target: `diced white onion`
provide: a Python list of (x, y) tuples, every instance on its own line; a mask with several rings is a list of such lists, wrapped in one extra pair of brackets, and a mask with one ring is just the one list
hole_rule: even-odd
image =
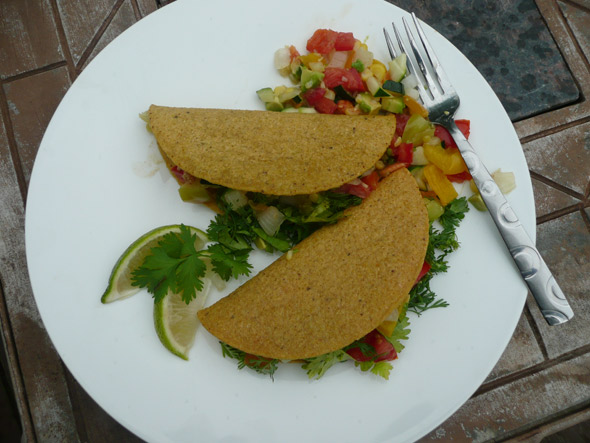
[(409, 74), (400, 81), (403, 85), (405, 90), (411, 89), (415, 89), (418, 85), (417, 80), (414, 74)]
[(291, 60), (290, 51), (288, 47), (284, 47), (277, 50), (274, 55), (274, 64), (275, 68), (279, 70), (283, 70), (289, 67)]
[(417, 87), (418, 85), (417, 80), (414, 74), (408, 74), (404, 79), (400, 80), (404, 87), (404, 93), (409, 96), (416, 100), (420, 99), (419, 93)]
[(503, 195), (504, 194), (508, 194), (516, 188), (515, 176), (513, 172), (502, 172), (500, 168), (491, 174)]
[(346, 64), (346, 62), (348, 58), (348, 52), (346, 51), (335, 51), (328, 65), (328, 67), (340, 68), (344, 68)]
[(231, 189), (223, 193), (223, 197), (226, 203), (233, 209), (238, 209), (244, 206), (248, 203), (248, 199), (244, 193), (240, 191)]
[(426, 165), (429, 163), (425, 156), (423, 146), (418, 146), (413, 150), (412, 165), (420, 165), (418, 166)]
[(362, 47), (360, 47), (355, 51), (354, 60), (352, 61), (360, 60), (365, 68), (368, 68), (373, 62), (373, 57), (374, 59), (373, 53)]
[(420, 100), (420, 96), (418, 90), (416, 89), (406, 89), (405, 92), (405, 94), (409, 96), (418, 101)]
[(282, 223), (285, 219), (285, 216), (274, 206), (269, 206), (261, 211), (256, 213), (257, 220), (262, 228), (266, 234), (270, 236), (274, 236), (278, 231)]

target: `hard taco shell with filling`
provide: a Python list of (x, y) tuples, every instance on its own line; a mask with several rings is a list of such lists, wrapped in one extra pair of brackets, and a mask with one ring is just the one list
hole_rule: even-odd
[(358, 177), (374, 166), (389, 146), (395, 133), (396, 121), (394, 115), (386, 116), (371, 115), (357, 116), (289, 113), (261, 111), (164, 107), (153, 105), (148, 110), (150, 127), (169, 166), (173, 164), (192, 175), (212, 183), (234, 189), (276, 195), (308, 194), (336, 188)]
[(375, 191), (359, 205), (348, 209), (345, 217), (337, 223), (322, 228), (296, 246), (290, 259), (284, 255), (232, 293), (197, 314), (202, 325), (220, 340), (247, 353), (269, 358), (292, 360), (309, 358), (340, 349), (372, 331), (394, 310), (405, 302), (422, 266), (427, 248), (429, 225), (425, 207), (414, 179), (405, 168), (383, 179)]

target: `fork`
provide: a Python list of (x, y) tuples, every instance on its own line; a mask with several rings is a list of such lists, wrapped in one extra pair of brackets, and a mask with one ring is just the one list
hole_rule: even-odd
[[(407, 55), (408, 69), (416, 77), (419, 94), (429, 114), (430, 121), (446, 128), (454, 139), (485, 204), (521, 274), (530, 291), (538, 304), (543, 316), (549, 325), (561, 324), (572, 318), (574, 314), (563, 293), (541, 255), (524, 229), (520, 221), (471, 145), (454, 122), (454, 116), (460, 104), (460, 99), (443, 69), (414, 13), (411, 13), (412, 19), (420, 42), (419, 45), (405, 18), (402, 19), (410, 47), (416, 61), (411, 56), (407, 45), (403, 40), (394, 23), (392, 25), (399, 47)], [(387, 30), (383, 28), (388, 49), (391, 57), (395, 58), (396, 52), (392, 41)]]

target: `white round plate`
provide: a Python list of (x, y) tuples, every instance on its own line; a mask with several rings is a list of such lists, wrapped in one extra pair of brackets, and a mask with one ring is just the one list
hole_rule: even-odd
[[(92, 61), (70, 88), (51, 121), (39, 151), (30, 184), (26, 222), (27, 256), (33, 290), (45, 326), (62, 359), (84, 389), (117, 421), (145, 440), (156, 442), (210, 441), (329, 441), (356, 442), (413, 441), (434, 429), (460, 407), (480, 385), (499, 359), (517, 324), (527, 291), (488, 215), (471, 210), (458, 231), (461, 249), (450, 257), (451, 272), (434, 279), (433, 287), (451, 306), (411, 317), (411, 335), (387, 382), (344, 363), (332, 369), (320, 381), (310, 380), (298, 365), (283, 365), (272, 380), (247, 370), (238, 371), (235, 361), (223, 358), (217, 340), (201, 328), (187, 363), (169, 353), (159, 342), (152, 323), (152, 298), (145, 292), (107, 306), (99, 302), (116, 259), (133, 240), (157, 226), (181, 222), (205, 229), (213, 214), (205, 208), (179, 201), (176, 184), (162, 164), (154, 141), (137, 115), (153, 103), (174, 106), (263, 109), (254, 91), (288, 82), (273, 70), (273, 51), (291, 43), (301, 50), (317, 27), (351, 32), (366, 43), (380, 61), (389, 59), (381, 30), (406, 13), (380, 0), (301, 0), (295, 3), (266, 0), (178, 1), (146, 17), (117, 38)], [(517, 189), (507, 197), (534, 239), (535, 217), (531, 182), (519, 141), (510, 121), (492, 90), (468, 60), (444, 38), (427, 26), (427, 33), (463, 101), (458, 117), (471, 119), (471, 141), (491, 171), (500, 168), (516, 173)], [(268, 265), (272, 258), (255, 255), (256, 270)], [(210, 303), (232, 290), (238, 283), (233, 284), (222, 294), (212, 295)]]

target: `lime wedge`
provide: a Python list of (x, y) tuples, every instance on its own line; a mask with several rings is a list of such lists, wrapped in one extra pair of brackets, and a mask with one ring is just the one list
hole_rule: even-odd
[(210, 278), (204, 277), (202, 290), (198, 292), (196, 297), (188, 304), (184, 302), (179, 294), (170, 292), (158, 302), (154, 304), (154, 321), (157, 334), (161, 342), (169, 351), (185, 360), (188, 360), (188, 353), (194, 341), (199, 322), (197, 313), (203, 306), (210, 290), (212, 286)]
[[(173, 232), (180, 232), (180, 225), (167, 225), (155, 229), (143, 235), (129, 246), (120, 257), (113, 268), (109, 279), (107, 288), (101, 298), (101, 303), (108, 303), (128, 297), (138, 292), (140, 288), (131, 285), (131, 279), (133, 270), (140, 266), (153, 247), (155, 247), (162, 237), (168, 233)], [(196, 234), (195, 249), (200, 250), (208, 240), (207, 235), (202, 231), (193, 227), (189, 227), (192, 233)]]

